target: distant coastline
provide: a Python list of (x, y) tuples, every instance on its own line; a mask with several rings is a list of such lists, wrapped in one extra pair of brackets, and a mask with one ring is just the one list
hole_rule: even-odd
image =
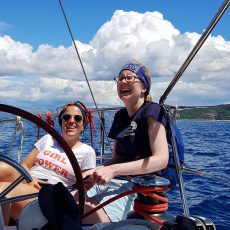
[(178, 112), (177, 110), (178, 119), (198, 119), (217, 120), (224, 120), (229, 121), (230, 119), (230, 104), (220, 104), (222, 105), (208, 106), (178, 106)]

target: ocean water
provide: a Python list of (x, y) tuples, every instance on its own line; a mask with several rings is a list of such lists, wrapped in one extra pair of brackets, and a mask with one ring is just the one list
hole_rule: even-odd
[[(185, 166), (189, 168), (193, 168), (209, 174), (206, 176), (199, 176), (199, 175), (186, 172), (183, 173), (185, 188), (191, 216), (192, 215), (204, 216), (214, 222), (218, 230), (225, 230), (230, 229), (230, 163), (230, 122), (226, 121), (212, 121), (198, 120), (194, 121), (190, 120), (182, 120), (177, 122), (179, 128), (182, 134), (185, 146)], [(173, 201), (178, 192), (177, 190), (169, 193), (169, 197), (172, 203), (170, 210), (176, 214), (180, 212), (179, 204), (177, 201)]]
[[(181, 132), (185, 146), (185, 167), (205, 172), (208, 175), (202, 176), (184, 171), (183, 177), (190, 214), (200, 216), (206, 217), (214, 222), (218, 230), (225, 230), (230, 229), (230, 151), (230, 122), (226, 121), (186, 120), (178, 120), (177, 124)], [(27, 121), (23, 120), (24, 134), (24, 139), (22, 139), (22, 130), (16, 131), (16, 122), (1, 122), (2, 118), (9, 118), (8, 114), (0, 112), (0, 153), (7, 155), (16, 160), (18, 159), (20, 146), (22, 150), (20, 158), (22, 160), (28, 152), (32, 151), (33, 145), (37, 139), (39, 133), (40, 137), (46, 133), (42, 130), (38, 130), (37, 126)], [(169, 201), (169, 212), (177, 215), (183, 213), (178, 187), (168, 193)], [(93, 136), (93, 146), (99, 156), (100, 154), (100, 143), (102, 140), (100, 123), (95, 114), (95, 120), (97, 132), (92, 132)], [(105, 122), (104, 126), (107, 134), (113, 118), (113, 113), (105, 113)], [(91, 141), (88, 128), (83, 135), (82, 140), (90, 144)], [(104, 139), (105, 147), (105, 153), (109, 155), (110, 151), (106, 136)], [(60, 130), (55, 119), (55, 129)]]

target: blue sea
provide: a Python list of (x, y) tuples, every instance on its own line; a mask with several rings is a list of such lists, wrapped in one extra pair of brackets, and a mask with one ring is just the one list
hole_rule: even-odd
[[(184, 171), (183, 174), (185, 188), (190, 214), (200, 216), (206, 217), (214, 222), (218, 230), (225, 230), (230, 229), (230, 150), (230, 121), (193, 120), (178, 120), (177, 123), (182, 135), (185, 147), (185, 167), (200, 170), (208, 175), (202, 176)], [(10, 115), (0, 112), (0, 153), (7, 155), (16, 160), (18, 159), (18, 151), (22, 146), (22, 154), (20, 158), (22, 160), (28, 152), (32, 151), (33, 145), (37, 141), (38, 131), (37, 126), (27, 121), (23, 120), (24, 134), (24, 141), (22, 138), (22, 131), (16, 131), (15, 122), (1, 122), (2, 118), (9, 118)], [(180, 202), (179, 188), (173, 190), (168, 192), (169, 202), (169, 212), (177, 215), (183, 213), (182, 206)], [(95, 134), (93, 131), (93, 146), (99, 156), (100, 154), (100, 144), (101, 140), (100, 123), (97, 118), (97, 114), (95, 114), (95, 119), (97, 131)], [(105, 128), (107, 134), (113, 118), (113, 113), (105, 114)], [(88, 128), (83, 135), (82, 140), (88, 143), (91, 143)], [(105, 136), (105, 153), (111, 153)], [(59, 132), (60, 130), (55, 119), (55, 127)], [(40, 137), (46, 133), (42, 130), (40, 130)]]

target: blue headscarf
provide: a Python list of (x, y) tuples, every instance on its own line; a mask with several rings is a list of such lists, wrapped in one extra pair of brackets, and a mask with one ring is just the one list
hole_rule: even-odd
[(149, 76), (150, 78), (150, 76), (149, 72), (147, 68), (141, 64), (139, 63), (131, 62), (129, 63), (128, 63), (124, 65), (119, 73), (119, 74), (124, 70), (129, 70), (136, 74), (139, 79), (143, 82), (146, 87), (146, 95), (148, 95), (150, 90), (150, 83), (148, 79)]

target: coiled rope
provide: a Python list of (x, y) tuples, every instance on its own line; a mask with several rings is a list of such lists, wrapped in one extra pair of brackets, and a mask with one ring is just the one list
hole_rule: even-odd
[(161, 204), (151, 204), (147, 205), (139, 202), (137, 198), (134, 201), (134, 210), (142, 216), (151, 220), (158, 224), (163, 225), (163, 221), (158, 218), (151, 215), (150, 212), (153, 213), (163, 212), (167, 210), (168, 208), (168, 198), (164, 197), (159, 194), (159, 192), (164, 191), (165, 191), (169, 188), (167, 186), (155, 187), (138, 187), (134, 185), (132, 190), (126, 191), (115, 196), (104, 202), (93, 209), (85, 213), (81, 216), (81, 219), (83, 219), (90, 215), (94, 213), (98, 210), (102, 208), (110, 203), (123, 197), (126, 196), (137, 193), (140, 193), (155, 199), (161, 202)]

